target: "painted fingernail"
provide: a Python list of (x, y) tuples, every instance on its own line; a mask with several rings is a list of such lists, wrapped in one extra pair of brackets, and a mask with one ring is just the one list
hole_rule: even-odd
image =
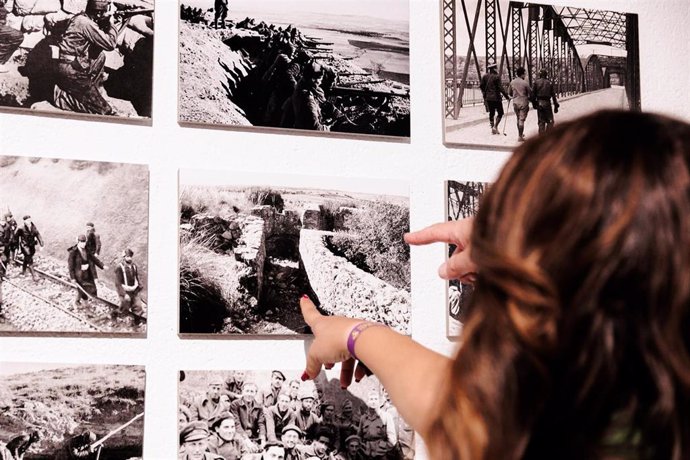
[(347, 386), (341, 384), (341, 390), (347, 390)]
[(301, 297), (302, 299), (309, 300), (309, 296), (307, 294), (303, 294)]
[(360, 383), (361, 379), (362, 378), (356, 378), (355, 381), (356, 383)]
[(305, 381), (309, 380), (309, 376), (307, 372), (305, 371), (304, 371), (301, 377), (302, 382), (303, 381)]

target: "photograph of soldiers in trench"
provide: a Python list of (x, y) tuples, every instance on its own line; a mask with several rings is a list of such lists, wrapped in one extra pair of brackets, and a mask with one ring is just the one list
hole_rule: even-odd
[(339, 380), (340, 370), (323, 370), (314, 381), (301, 382), (301, 371), (289, 370), (255, 371), (236, 370), (232, 371), (181, 371), (178, 389), (178, 409), (179, 459), (184, 460), (247, 460), (272, 459), (299, 460), (303, 459), (354, 460), (376, 459), (385, 460), (410, 460), (415, 457), (414, 432), (400, 416), (384, 389), (374, 376), (367, 377), (343, 390)]
[(56, 364), (0, 362), (0, 460), (141, 460), (143, 453), (144, 423), (145, 375), (144, 366)]
[(147, 318), (148, 231), (148, 167), (141, 165), (32, 157), (15, 157), (1, 156), (0, 161), (0, 335), (22, 335), (145, 334)]
[(556, 6), (504, 0), (441, 0), (443, 16), (444, 82), (445, 93), (444, 122), (444, 142), (449, 145), (463, 145), (505, 149), (511, 149), (529, 137), (545, 132), (556, 124), (603, 109), (641, 110), (638, 17), (634, 14), (567, 6)]
[(154, 0), (0, 0), (0, 108), (32, 110), (68, 116), (76, 114), (109, 116), (131, 119), (151, 118), (154, 12)]
[(245, 128), (258, 127), (408, 138), (410, 134), (409, 36), (409, 0), (346, 0), (335, 2), (331, 0), (258, 1), (246, 0), (181, 0), (180, 7), (179, 53), (179, 122), (184, 123), (222, 125)]
[[(359, 317), (386, 324), (403, 333), (409, 334), (410, 304), (410, 253), (402, 235), (409, 230), (409, 188), (407, 184), (383, 180), (378, 181), (330, 178), (293, 178), (294, 182), (305, 186), (205, 185), (211, 181), (212, 172), (181, 171), (180, 179), (180, 334), (211, 334), (292, 335), (310, 333), (300, 313), (299, 298), (307, 293), (325, 314)], [(265, 183), (257, 176), (257, 184)]]
[[(461, 182), (448, 180), (446, 184), (446, 202), (447, 220), (452, 221), (474, 217), (478, 210), (481, 199), (490, 184), (481, 182)], [(461, 335), (473, 289), (471, 284), (463, 283), (458, 280), (449, 280), (447, 286), (447, 334), (449, 338), (457, 338)], [(457, 247), (451, 243), (448, 247), (449, 258), (456, 251)]]

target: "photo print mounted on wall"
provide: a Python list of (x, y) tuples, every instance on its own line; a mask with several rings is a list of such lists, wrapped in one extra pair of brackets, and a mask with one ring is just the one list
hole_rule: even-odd
[(145, 335), (147, 311), (148, 237), (148, 167), (141, 165), (44, 158), (9, 157), (0, 157), (0, 289), (0, 335)]
[(402, 235), (409, 230), (409, 184), (395, 181), (329, 177), (261, 175), (215, 171), (182, 170), (180, 174), (180, 333), (222, 338), (246, 335), (273, 336), (292, 336), (309, 333), (300, 313), (299, 298), (307, 293), (324, 314), (342, 315), (382, 322), (405, 334), (409, 334), (410, 305), (410, 253)]
[(178, 389), (178, 426), (180, 452), (193, 459), (192, 452), (206, 450), (226, 458), (249, 458), (252, 452), (263, 458), (296, 458), (387, 459), (412, 460), (415, 456), (414, 432), (400, 416), (383, 387), (375, 377), (367, 377), (343, 390), (339, 382), (340, 368), (324, 370), (312, 381), (301, 382), (302, 370), (244, 371), (181, 371)]
[(0, 109), (39, 112), (68, 117), (103, 117), (107, 119), (145, 122), (151, 118), (153, 71), (154, 0), (0, 0), (0, 34), (3, 44), (0, 50)]
[[(446, 181), (446, 217), (448, 221), (470, 218), (476, 215), (481, 199), (490, 184), (482, 182), (468, 182)], [(461, 334), (467, 311), (468, 303), (472, 294), (473, 286), (456, 280), (447, 282), (447, 334), (449, 338), (458, 338)], [(448, 248), (448, 255), (451, 256), (456, 248), (452, 243)]]
[(558, 123), (602, 109), (641, 110), (638, 18), (636, 14), (570, 6), (556, 6), (505, 0), (440, 0), (443, 14), (444, 142), (448, 145), (475, 146), (485, 148), (510, 149), (526, 138), (536, 135)]
[(0, 458), (9, 460), (20, 459), (142, 459), (144, 431), (145, 370), (143, 366), (63, 364), (0, 362), (0, 405), (3, 409), (0, 415)]
[(180, 0), (179, 50), (179, 120), (181, 124), (211, 125), (249, 129), (289, 130), (345, 136), (350, 135), (404, 140), (410, 136), (409, 40), (409, 0), (350, 0), (335, 2), (329, 0), (251, 1)]

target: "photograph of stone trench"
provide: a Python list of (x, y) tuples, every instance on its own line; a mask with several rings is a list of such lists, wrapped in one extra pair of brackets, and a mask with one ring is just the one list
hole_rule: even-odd
[(210, 186), (185, 184), (181, 172), (180, 185), (180, 293), (179, 333), (184, 334), (204, 334), (295, 335), (310, 333), (299, 312), (299, 298), (307, 293), (325, 314), (352, 316), (384, 323), (403, 333), (409, 333), (410, 301), (410, 279), (409, 248), (403, 241), (403, 235), (409, 228), (409, 197), (368, 195), (332, 190), (265, 187)]

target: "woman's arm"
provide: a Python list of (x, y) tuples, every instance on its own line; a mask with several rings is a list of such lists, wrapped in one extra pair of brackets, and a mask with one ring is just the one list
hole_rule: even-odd
[[(407, 423), (416, 431), (424, 433), (428, 424), (450, 361), (448, 358), (430, 350), (387, 327), (370, 327), (361, 333), (355, 343), (355, 352), (359, 360), (373, 372), (388, 392), (393, 403)], [(303, 297), (301, 301), (302, 314), (314, 333), (315, 339), (309, 350), (307, 358), (307, 368), (303, 377), (315, 378), (321, 370), (321, 366), (332, 367), (334, 362), (342, 362), (341, 377), (341, 385), (346, 388), (351, 383), (353, 372), (357, 381), (363, 377), (364, 371), (360, 366), (355, 372), (355, 363), (347, 348), (348, 337), (353, 327), (363, 321), (341, 317), (321, 315), (309, 298)]]

